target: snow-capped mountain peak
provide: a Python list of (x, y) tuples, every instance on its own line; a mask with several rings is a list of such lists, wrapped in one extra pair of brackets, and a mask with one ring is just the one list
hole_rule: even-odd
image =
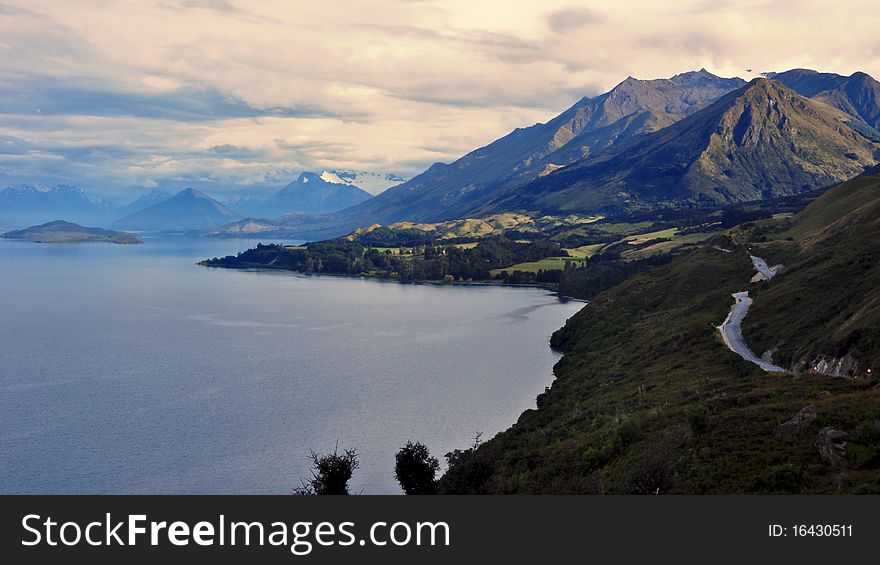
[(343, 179), (339, 177), (336, 173), (332, 171), (325, 170), (321, 173), (320, 178), (326, 182), (337, 184), (355, 184), (353, 183), (344, 181)]
[(375, 196), (390, 188), (408, 180), (396, 174), (387, 174), (364, 171), (342, 170), (324, 170), (319, 177), (326, 182), (336, 184), (343, 184), (355, 186)]

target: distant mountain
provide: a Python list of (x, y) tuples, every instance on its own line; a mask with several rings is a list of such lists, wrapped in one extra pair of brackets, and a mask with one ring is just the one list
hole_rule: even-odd
[(143, 243), (142, 238), (136, 234), (107, 230), (101, 228), (85, 227), (69, 222), (58, 220), (27, 228), (22, 230), (12, 231), (0, 235), (2, 238), (24, 240), (39, 243), (72, 243), (101, 242), (121, 244), (138, 244)]
[(355, 186), (375, 196), (394, 186), (404, 183), (407, 179), (399, 175), (393, 174), (386, 174), (363, 171), (341, 170), (336, 169), (332, 170), (327, 170), (322, 173), (321, 178), (328, 182), (343, 183)]
[(617, 146), (592, 159), (585, 159), (508, 192), (477, 211), (482, 213), (516, 210), (566, 211), (599, 211), (621, 209), (647, 209), (666, 206), (695, 206), (754, 200), (792, 194), (823, 187), (854, 177), (879, 160), (880, 146), (847, 126), (850, 116), (822, 102), (807, 99), (778, 82), (761, 78), (723, 97), (715, 103), (664, 129)]
[(330, 213), (350, 207), (372, 198), (371, 194), (351, 184), (342, 181), (337, 175), (325, 171), (321, 174), (306, 172), (301, 173), (298, 178), (271, 196), (263, 202), (263, 207), (283, 213), (297, 212), (302, 213)]
[(288, 214), (327, 214), (341, 210), (371, 199), (372, 195), (352, 184), (351, 179), (345, 180), (329, 170), (321, 173), (303, 172), (293, 181), (264, 200), (251, 197), (243, 197), (229, 203), (247, 216), (262, 218), (275, 218)]
[(174, 195), (165, 190), (159, 189), (153, 189), (138, 197), (129, 203), (119, 208), (121, 213), (120, 216), (126, 216), (169, 199)]
[(436, 163), (426, 171), (401, 185), (390, 189), (371, 200), (338, 215), (334, 220), (348, 228), (375, 223), (386, 224), (401, 221), (438, 221), (461, 217), (511, 186), (521, 184), (628, 139), (666, 127), (746, 83), (741, 78), (719, 78), (704, 69), (677, 75), (669, 79), (643, 80), (628, 78), (609, 92), (592, 99), (586, 97), (549, 122), (514, 131), (490, 144), (468, 154), (451, 164)]
[(59, 185), (52, 187), (36, 187), (28, 185), (17, 185), (0, 190), (0, 220), (9, 225), (29, 225), (48, 221), (63, 217), (71, 218), (79, 221), (100, 223), (106, 216), (108, 209), (103, 203), (93, 202), (82, 190), (70, 185)]
[(823, 101), (860, 120), (875, 130), (880, 130), (880, 83), (863, 72), (857, 72), (849, 76), (844, 76), (832, 73), (824, 73), (806, 69), (794, 69), (786, 72), (769, 74), (773, 78), (804, 96)]
[(407, 180), (399, 175), (345, 170), (325, 170), (320, 173), (310, 172), (303, 172), (295, 180), (265, 199), (249, 196), (243, 196), (230, 201), (228, 205), (248, 216), (265, 219), (278, 217), (289, 214), (329, 214), (359, 204), (384, 191)]
[(232, 222), (240, 218), (240, 214), (203, 193), (193, 189), (185, 189), (171, 198), (152, 205), (119, 220), (112, 225), (116, 228), (143, 231), (182, 231), (196, 229), (204, 229)]

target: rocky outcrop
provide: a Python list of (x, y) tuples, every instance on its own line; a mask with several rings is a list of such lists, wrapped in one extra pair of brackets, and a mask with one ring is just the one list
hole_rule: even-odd
[(818, 452), (824, 463), (836, 468), (841, 468), (846, 466), (846, 445), (849, 435), (845, 432), (828, 427), (821, 430), (815, 444)]
[(817, 415), (814, 405), (808, 405), (795, 414), (788, 420), (777, 426), (774, 436), (778, 438), (792, 435), (801, 432), (809, 427), (816, 419)]
[(794, 368), (796, 372), (808, 372), (832, 376), (852, 377), (857, 374), (859, 367), (857, 360), (848, 354), (839, 358), (822, 355), (801, 359)]

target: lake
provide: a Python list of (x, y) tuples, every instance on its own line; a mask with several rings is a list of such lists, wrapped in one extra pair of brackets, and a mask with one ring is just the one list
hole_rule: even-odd
[(369, 494), (400, 493), (393, 476), (394, 452), (408, 440), (424, 442), (443, 463), (443, 453), (467, 446), (479, 430), (485, 439), (510, 426), (552, 379), (552, 366), (559, 358), (548, 346), (548, 336), (584, 305), (539, 289), (490, 286), (417, 285), (353, 278), (214, 269), (194, 265), (197, 260), (234, 253), (255, 245), (253, 241), (147, 238), (144, 245), (76, 244), (46, 245), (0, 239), (0, 493), (285, 494), (309, 474), (309, 452), (357, 447), (361, 464), (351, 483), (354, 491)]

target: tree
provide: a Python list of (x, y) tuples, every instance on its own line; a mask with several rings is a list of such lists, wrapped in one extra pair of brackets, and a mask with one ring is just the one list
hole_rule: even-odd
[(338, 441), (333, 454), (319, 455), (313, 451), (309, 454), (313, 462), (312, 477), (307, 480), (301, 480), (302, 486), (294, 489), (293, 494), (302, 495), (350, 495), (348, 484), (355, 470), (359, 468), (358, 454), (355, 449), (346, 449), (341, 455), (338, 451)]
[(414, 444), (408, 440), (406, 445), (399, 450), (396, 455), (395, 476), (406, 495), (433, 495), (438, 493), (438, 481), (435, 476), (439, 470), (439, 461), (430, 455), (428, 448), (424, 445), (418, 442)]

